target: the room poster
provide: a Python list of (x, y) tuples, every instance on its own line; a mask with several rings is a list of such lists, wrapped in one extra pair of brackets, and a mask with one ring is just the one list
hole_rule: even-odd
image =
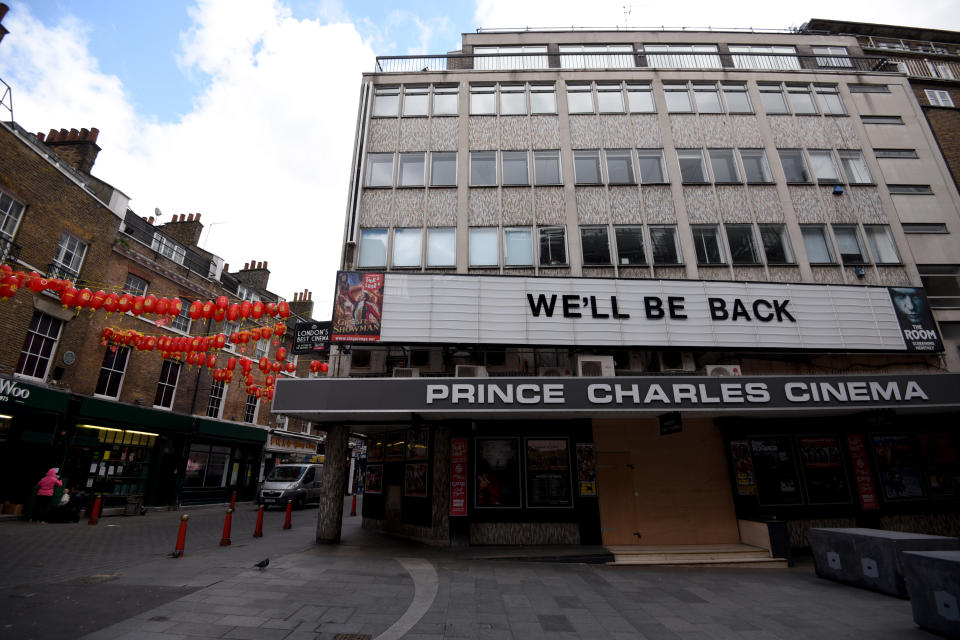
[(476, 459), (475, 506), (479, 508), (521, 508), (519, 442), (518, 438), (477, 438), (475, 442), (476, 446)]
[(526, 440), (527, 486), (527, 505), (532, 508), (545, 507), (572, 507), (572, 501), (569, 452), (567, 440), (563, 438), (541, 439), (530, 438)]

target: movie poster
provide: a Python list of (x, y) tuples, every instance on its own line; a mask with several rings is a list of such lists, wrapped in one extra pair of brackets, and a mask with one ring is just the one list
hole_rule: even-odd
[(517, 438), (476, 438), (475, 443), (476, 461), (475, 506), (479, 508), (521, 508), (519, 442)]
[(918, 435), (921, 456), (924, 464), (932, 497), (952, 497), (960, 495), (960, 463), (958, 459), (956, 442), (950, 433), (926, 433)]
[(429, 427), (423, 426), (412, 427), (407, 431), (406, 454), (407, 461), (423, 460), (427, 460), (429, 451)]
[(591, 443), (577, 443), (576, 447), (578, 471), (579, 495), (582, 497), (597, 497), (596, 463), (594, 445)]
[(943, 352), (943, 346), (933, 319), (925, 292), (922, 288), (906, 287), (893, 287), (888, 289), (903, 336), (908, 351), (917, 352)]
[(746, 440), (730, 441), (731, 453), (737, 490), (738, 495), (756, 495), (757, 490), (749, 444)]
[(526, 440), (527, 498), (527, 507), (572, 507), (571, 483), (568, 444), (567, 439), (535, 439), (531, 438)]
[(841, 456), (838, 440), (834, 437), (799, 437), (798, 441), (803, 471), (806, 483), (808, 499), (811, 504), (828, 504), (847, 503), (851, 501), (850, 490)]
[(751, 439), (750, 444), (757, 486), (760, 505), (781, 505), (804, 504), (789, 436), (773, 436), (769, 437)]
[(380, 336), (384, 278), (384, 273), (365, 273), (338, 271), (333, 309), (331, 342), (377, 342)]
[(904, 434), (872, 435), (874, 453), (883, 490), (883, 494), (886, 499), (891, 500), (923, 497), (924, 494), (919, 471), (911, 442), (908, 436)]
[(367, 459), (368, 462), (382, 462), (384, 454), (384, 439), (383, 434), (371, 435), (368, 440)]
[(382, 492), (383, 466), (379, 464), (366, 466), (365, 475), (364, 493), (371, 494), (381, 494)]
[(879, 508), (876, 492), (870, 470), (870, 466), (867, 456), (866, 449), (862, 435), (858, 434), (847, 434), (847, 441), (848, 449), (851, 459), (862, 510), (871, 510)]
[(427, 497), (427, 477), (428, 463), (415, 463), (413, 464), (406, 464), (404, 488), (404, 495), (407, 497)]

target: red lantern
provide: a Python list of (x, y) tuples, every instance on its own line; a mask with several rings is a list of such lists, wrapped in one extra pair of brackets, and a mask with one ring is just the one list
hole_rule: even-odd
[(11, 266), (7, 264), (2, 264), (0, 267), (0, 274), (4, 278), (10, 274), (14, 272)]
[(228, 371), (232, 371), (235, 369), (237, 362), (236, 358), (232, 356), (230, 356), (227, 361), (227, 365), (226, 367)]
[(239, 318), (240, 312), (240, 306), (235, 303), (230, 305), (227, 309), (226, 316), (227, 321), (231, 322), (235, 322)]
[(255, 387), (251, 385), (247, 385), (246, 390), (247, 395), (254, 395), (254, 393)]
[(249, 374), (245, 376), (244, 380), (247, 386), (253, 386), (254, 384), (254, 380), (253, 376)]
[(195, 351), (190, 351), (187, 355), (187, 360), (186, 360), (189, 365), (193, 365), (197, 364), (197, 359), (198, 355)]
[(107, 294), (103, 304), (103, 309), (108, 313), (114, 312), (118, 309), (119, 301), (120, 296), (115, 292), (111, 292)]
[(276, 351), (275, 356), (278, 361), (282, 361), (286, 359), (287, 353), (287, 348), (280, 346)]
[(218, 308), (214, 312), (213, 317), (214, 321), (218, 323), (224, 322), (226, 311), (227, 310)]
[(284, 319), (290, 316), (290, 311), (289, 304), (285, 301), (281, 301), (278, 305), (278, 315)]
[(319, 372), (320, 368), (320, 361), (314, 360), (310, 362), (309, 369), (311, 373), (315, 373)]
[(97, 310), (101, 308), (106, 300), (107, 295), (103, 290), (99, 290), (94, 292), (89, 303), (89, 308), (93, 310)]
[(75, 305), (78, 310), (84, 308), (88, 306), (93, 296), (92, 291), (88, 288), (84, 288), (78, 292), (77, 298), (75, 302)]
[(249, 300), (245, 300), (241, 302), (239, 312), (241, 318), (246, 319), (249, 317), (252, 310), (252, 305)]
[(262, 397), (263, 393), (262, 389), (259, 387), (255, 387), (253, 396), (254, 395), (259, 399)]
[(0, 297), (7, 298), (12, 297), (16, 292), (19, 287), (15, 278), (9, 275), (5, 277), (0, 285)]
[(228, 300), (227, 296), (222, 295), (217, 297), (215, 304), (217, 309), (221, 309), (226, 310), (229, 304), (229, 300)]
[(266, 356), (262, 356), (258, 365), (260, 370), (265, 373), (270, 369), (270, 363)]
[(214, 354), (209, 354), (206, 359), (206, 366), (210, 369), (215, 368), (217, 361), (217, 356)]
[(327, 373), (329, 368), (328, 363), (324, 362), (323, 361), (320, 365), (320, 371), (323, 373)]
[(264, 304), (260, 301), (253, 302), (251, 314), (254, 319), (259, 319), (262, 317), (264, 309)]
[(143, 303), (143, 313), (152, 314), (157, 312), (157, 300), (156, 296), (152, 294), (147, 294), (149, 295), (144, 296)]
[(281, 368), (281, 366), (280, 362), (274, 362), (270, 364), (270, 370), (274, 372), (275, 374), (279, 372)]
[(106, 327), (102, 329), (101, 336), (102, 340), (110, 340), (113, 336), (114, 333), (112, 328)]
[(269, 400), (272, 400), (274, 395), (274, 391), (272, 388), (268, 388), (264, 393), (265, 397)]
[(287, 328), (285, 324), (281, 323), (276, 323), (273, 328), (274, 334), (279, 337), (284, 336)]
[(169, 300), (169, 305), (167, 310), (167, 314), (171, 316), (179, 316), (182, 310), (182, 306), (183, 302), (180, 298), (173, 298)]
[(34, 293), (39, 293), (46, 289), (49, 285), (49, 281), (35, 271), (30, 273), (28, 281), (28, 286)]
[(251, 371), (253, 363), (250, 359), (244, 357), (240, 359), (240, 363), (241, 369), (246, 376)]
[(213, 343), (214, 348), (219, 349), (223, 349), (226, 343), (226, 337), (224, 333), (220, 333), (214, 336)]
[(286, 372), (291, 373), (291, 374), (295, 372), (297, 367), (295, 363), (291, 361), (290, 361), (285, 364), (285, 368)]
[(263, 340), (264, 339), (269, 339), (272, 334), (272, 329), (269, 327), (261, 327), (260, 330), (260, 334)]
[(273, 387), (275, 383), (275, 377), (271, 375), (267, 375), (265, 379), (265, 385), (268, 387)]
[(251, 333), (247, 330), (241, 330), (238, 334), (238, 339), (241, 344), (245, 344), (250, 341)]
[(228, 370), (224, 376), (224, 381), (227, 383), (231, 383), (233, 378), (233, 372)]
[(141, 346), (144, 350), (149, 351), (153, 351), (157, 345), (157, 338), (153, 336), (148, 336), (142, 341)]
[(189, 310), (189, 317), (194, 320), (198, 320), (202, 316), (203, 310), (203, 304), (198, 300), (196, 300), (191, 303)]
[(140, 316), (144, 311), (144, 296), (138, 295), (133, 298), (133, 302), (132, 306), (130, 310), (135, 316)]
[(169, 298), (162, 297), (157, 299), (154, 312), (158, 315), (162, 316), (167, 314), (169, 308), (170, 302)]
[(267, 316), (272, 317), (276, 316), (277, 311), (277, 307), (276, 303), (268, 302), (264, 308), (264, 312)]
[(216, 309), (215, 303), (211, 301), (206, 301), (208, 302), (203, 303), (202, 310), (202, 315), (204, 319), (209, 319), (213, 316)]
[(129, 294), (125, 293), (119, 296), (118, 310), (122, 313), (125, 313), (129, 311), (133, 304), (133, 297)]
[[(65, 309), (72, 306), (77, 296), (78, 292), (73, 286), (68, 287), (60, 295), (62, 304)], [(4, 280), (2, 287), (12, 287), (13, 293), (16, 293), (16, 284), (11, 285), (9, 284), (10, 277)]]

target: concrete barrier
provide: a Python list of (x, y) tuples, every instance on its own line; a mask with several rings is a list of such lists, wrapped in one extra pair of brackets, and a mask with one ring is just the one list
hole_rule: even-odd
[(902, 560), (905, 580), (911, 603), (915, 622), (921, 627), (952, 638), (960, 638), (960, 551), (918, 551), (902, 553)]

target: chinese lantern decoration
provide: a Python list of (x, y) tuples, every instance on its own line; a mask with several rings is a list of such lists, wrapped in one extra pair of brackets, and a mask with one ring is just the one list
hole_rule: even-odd
[(237, 362), (236, 358), (232, 356), (230, 356), (227, 361), (227, 364), (226, 368), (228, 371), (232, 371), (235, 369)]
[(290, 361), (285, 364), (285, 368), (286, 372), (290, 373), (294, 373), (296, 370), (296, 365), (294, 362)]
[(259, 367), (260, 371), (266, 373), (270, 368), (270, 363), (267, 357), (263, 356), (259, 361)]
[(289, 304), (285, 301), (281, 301), (278, 305), (278, 314), (281, 318), (285, 319), (290, 316), (290, 311)]
[(107, 313), (111, 313), (115, 312), (118, 308), (119, 302), (119, 295), (115, 292), (111, 292), (106, 295), (103, 304), (103, 308)]
[(249, 300), (245, 300), (241, 302), (239, 312), (241, 318), (246, 319), (250, 316), (252, 309), (252, 305)]
[(226, 342), (226, 338), (225, 334), (220, 333), (214, 336), (213, 343), (214, 348), (219, 349), (224, 349)]
[(240, 359), (240, 364), (242, 372), (246, 375), (251, 371), (252, 367), (252, 360), (245, 357)]
[(140, 316), (144, 311), (144, 296), (138, 295), (133, 298), (133, 302), (130, 311), (136, 316)]
[(157, 299), (154, 312), (158, 315), (163, 316), (167, 314), (170, 303), (169, 299), (165, 297), (162, 297)]
[(275, 383), (275, 378), (271, 375), (267, 375), (265, 379), (265, 384), (269, 389), (269, 387), (273, 387)]
[(262, 327), (259, 329), (262, 339), (267, 340), (271, 337), (272, 333), (272, 328), (268, 327)]
[(214, 321), (218, 323), (224, 322), (226, 311), (225, 309), (217, 308), (214, 312), (213, 317)]
[(235, 303), (229, 305), (227, 309), (226, 316), (227, 321), (231, 322), (235, 322), (239, 318), (240, 312), (240, 305)]
[(247, 374), (244, 379), (246, 385), (249, 387), (253, 386), (254, 382), (254, 379), (252, 375), (248, 374)]
[(264, 393), (265, 397), (269, 400), (272, 400), (274, 396), (274, 392), (273, 388), (268, 388)]
[(182, 306), (183, 302), (180, 298), (173, 298), (169, 300), (169, 305), (167, 311), (168, 315), (173, 316), (179, 316), (182, 310)]
[(309, 369), (311, 373), (318, 373), (320, 370), (320, 361), (314, 360), (310, 362)]
[(277, 307), (276, 303), (268, 302), (264, 308), (264, 312), (267, 316), (272, 317), (276, 316), (277, 311)]
[(272, 363), (271, 363), (269, 367), (271, 371), (275, 374), (279, 372), (281, 368), (281, 363), (277, 361)]
[(147, 336), (141, 344), (141, 348), (147, 351), (151, 351), (154, 350), (157, 344), (157, 338), (153, 336)]
[(256, 387), (253, 394), (258, 399), (262, 397), (263, 393), (262, 389), (260, 387)]
[(149, 295), (144, 296), (142, 305), (143, 313), (152, 314), (156, 312), (157, 308), (157, 300), (156, 296), (152, 294), (147, 294)]
[(129, 312), (133, 304), (133, 296), (125, 293), (120, 296), (118, 306), (118, 310), (122, 313)]
[(209, 354), (206, 359), (206, 366), (210, 369), (215, 368), (217, 363), (217, 356), (214, 354)]
[(264, 309), (264, 305), (261, 301), (257, 301), (252, 304), (251, 316), (255, 319), (259, 319), (262, 317)]
[(273, 327), (273, 331), (276, 336), (280, 337), (284, 336), (287, 328), (285, 324), (281, 323), (276, 323)]
[(217, 309), (221, 309), (226, 310), (229, 305), (229, 301), (227, 296), (222, 295), (217, 298), (215, 303)]
[(84, 288), (79, 291), (75, 303), (77, 310), (79, 310), (88, 306), (93, 296), (92, 291), (88, 288)]
[(285, 360), (287, 355), (287, 349), (281, 346), (277, 349), (275, 354), (276, 360), (281, 361)]
[(320, 365), (320, 371), (323, 373), (327, 373), (329, 368), (328, 364), (326, 362), (322, 362)]
[[(68, 308), (73, 305), (78, 293), (78, 292), (72, 285), (68, 288), (64, 289), (60, 296), (63, 308)], [(10, 278), (9, 276), (4, 281), (3, 285), (0, 288), (10, 286), (12, 286), (7, 284)], [(16, 285), (12, 284), (14, 293), (16, 290)]]
[(95, 311), (99, 309), (103, 306), (106, 299), (107, 295), (104, 291), (100, 290), (94, 292), (92, 296), (88, 305), (91, 311)]
[(203, 309), (203, 304), (198, 300), (196, 300), (191, 303), (189, 310), (189, 317), (193, 320), (197, 320), (202, 317)]
[(211, 301), (208, 301), (202, 304), (202, 317), (205, 319), (209, 319), (213, 316), (216, 309), (215, 303)]
[(49, 281), (36, 272), (35, 271), (30, 273), (28, 280), (27, 285), (34, 293), (39, 293), (46, 289), (49, 285)]

